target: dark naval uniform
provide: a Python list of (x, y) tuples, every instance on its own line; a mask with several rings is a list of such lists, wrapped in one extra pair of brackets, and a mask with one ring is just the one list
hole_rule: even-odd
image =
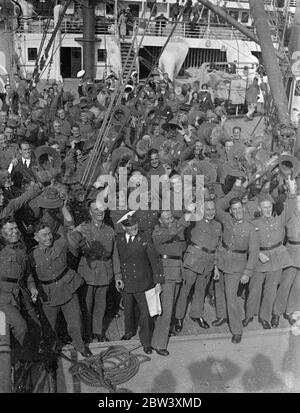
[(183, 254), (186, 248), (186, 243), (184, 231), (190, 224), (183, 217), (179, 220), (175, 220), (170, 228), (166, 228), (159, 225), (156, 226), (152, 235), (154, 245), (159, 254), (162, 261), (163, 268), (165, 279), (165, 283), (162, 288), (161, 298), (162, 314), (158, 316), (155, 322), (155, 326), (152, 339), (152, 347), (158, 349), (166, 349), (167, 347), (169, 332), (173, 308), (182, 278), (182, 260)]
[(35, 287), (34, 281), (30, 271), (29, 261), (25, 247), (19, 242), (15, 244), (6, 243), (1, 246), (0, 255), (0, 263), (1, 267), (0, 276), (0, 310), (6, 314), (7, 322), (11, 329), (14, 336), (22, 346), (27, 332), (27, 325), (19, 310), (20, 286)]
[[(221, 246), (219, 247), (216, 255), (217, 259), (217, 266), (222, 272), (220, 279), (215, 285), (219, 285), (219, 290), (216, 289), (216, 303), (219, 308), (218, 310), (221, 318), (226, 318), (226, 307), (227, 309), (230, 329), (233, 335), (242, 335), (242, 310), (237, 299), (237, 294), (241, 276), (244, 275), (251, 277), (258, 258), (258, 242), (255, 228), (252, 223), (244, 220), (237, 221), (232, 217), (230, 213), (225, 212), (229, 205), (229, 201), (236, 196), (236, 191), (234, 189), (223, 198), (217, 201), (216, 208), (216, 219), (223, 224), (223, 238)], [(219, 294), (221, 284), (225, 286), (226, 299), (223, 293)]]
[[(290, 206), (292, 208), (293, 200), (291, 197), (287, 202), (281, 216), (272, 216), (269, 218), (261, 217), (253, 221), (257, 234), (259, 245), (259, 249), (264, 255), (268, 257), (268, 261), (264, 263), (258, 259), (252, 276), (250, 280), (249, 289), (249, 294), (246, 307), (246, 317), (251, 318), (255, 315), (259, 314), (260, 318), (269, 322), (271, 318), (273, 306), (277, 292), (277, 288), (281, 278), (283, 268), (289, 268), (293, 265), (293, 261), (287, 249), (283, 244), (285, 233), (285, 226), (290, 216)], [(275, 314), (277, 314), (280, 306), (281, 296), (284, 288), (282, 286), (276, 306)], [(284, 292), (287, 298), (288, 293)]]
[(66, 320), (68, 332), (72, 340), (74, 347), (80, 352), (84, 351), (84, 345), (81, 332), (81, 313), (78, 298), (76, 293), (82, 282), (81, 277), (73, 270), (68, 268), (67, 261), (68, 244), (64, 237), (56, 233), (53, 245), (50, 247), (45, 247), (39, 246), (35, 247), (31, 253), (31, 262), (36, 274), (38, 281), (38, 288), (42, 303), (45, 315), (54, 331), (57, 317), (60, 309), (61, 309)]
[(124, 289), (122, 295), (124, 307), (125, 319), (125, 333), (135, 333), (137, 326), (134, 316), (134, 304), (137, 303), (140, 311), (140, 329), (139, 334), (141, 342), (144, 347), (151, 347), (151, 341), (153, 329), (153, 321), (150, 316), (148, 307), (145, 296), (145, 291), (153, 288), (155, 284), (164, 282), (163, 269), (159, 256), (153, 245), (151, 238), (148, 234), (139, 232), (132, 240), (126, 241), (126, 234), (118, 234), (116, 239), (121, 265), (121, 275), (115, 279), (122, 279), (124, 283)]
[(203, 316), (205, 293), (206, 287), (210, 279), (210, 275), (216, 262), (215, 256), (216, 250), (221, 238), (222, 232), (220, 223), (214, 220), (209, 221), (204, 219), (197, 222), (191, 232), (191, 240), (184, 256), (183, 267), (184, 265), (184, 282), (178, 298), (176, 309), (176, 319), (183, 319), (186, 311), (188, 296), (193, 285), (195, 285), (190, 314), (191, 318), (199, 318)]
[(114, 276), (120, 275), (120, 262), (116, 247), (114, 230), (109, 226), (103, 223), (98, 226), (91, 222), (82, 224), (85, 236), (75, 230), (69, 234), (69, 240), (73, 248), (77, 249), (80, 255), (80, 259), (78, 268), (78, 272), (85, 281), (87, 285), (86, 298), (86, 303), (89, 316), (89, 322), (94, 334), (102, 335), (103, 331), (103, 320), (106, 307), (106, 298), (109, 285)]

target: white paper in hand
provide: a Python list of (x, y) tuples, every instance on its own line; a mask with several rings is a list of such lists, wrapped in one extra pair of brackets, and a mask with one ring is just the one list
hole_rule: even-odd
[(155, 315), (159, 315), (162, 313), (161, 306), (160, 298), (160, 294), (156, 292), (155, 288), (153, 288), (145, 292), (146, 299), (149, 311), (151, 317), (154, 317)]

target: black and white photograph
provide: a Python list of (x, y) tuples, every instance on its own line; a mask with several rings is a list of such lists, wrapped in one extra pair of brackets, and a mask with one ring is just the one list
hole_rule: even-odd
[[(240, 394), (236, 406), (247, 407), (246, 395), (300, 394), (300, 0), (0, 0), (0, 392), (9, 402), (24, 403), (16, 394), (29, 394), (34, 405), (36, 393), (64, 398), (69, 392), (67, 408), (89, 409), (110, 408), (127, 411), (139, 408), (231, 408), (222, 395)], [(61, 400), (48, 397), (40, 407), (59, 406)]]

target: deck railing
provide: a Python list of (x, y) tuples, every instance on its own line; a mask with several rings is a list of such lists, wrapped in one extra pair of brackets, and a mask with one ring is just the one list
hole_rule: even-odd
[[(208, 22), (202, 22), (193, 25), (189, 22), (179, 22), (173, 35), (187, 38), (219, 40), (250, 40), (244, 34), (227, 24), (208, 24)], [(146, 36), (164, 37), (168, 37), (171, 32), (173, 25), (171, 22), (161, 23), (163, 22), (152, 20), (146, 30)], [(39, 18), (24, 20), (21, 22), (20, 31), (26, 33), (43, 33), (46, 26), (47, 18), (39, 17)], [(104, 35), (115, 34), (118, 27), (114, 18), (97, 18), (95, 24), (95, 34), (100, 35)], [(61, 29), (62, 33), (69, 33), (80, 34), (83, 30), (83, 23), (82, 19), (75, 19), (70, 16), (63, 20)], [(130, 35), (136, 29), (141, 35), (146, 27), (146, 20), (135, 19)], [(272, 31), (273, 41), (277, 42), (275, 29)], [(50, 34), (54, 27), (54, 23), (52, 20), (49, 29)], [(248, 27), (249, 30), (255, 33), (254, 27)]]

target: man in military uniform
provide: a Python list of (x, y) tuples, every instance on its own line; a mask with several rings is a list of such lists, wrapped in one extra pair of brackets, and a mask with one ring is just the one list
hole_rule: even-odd
[(88, 348), (84, 345), (81, 332), (82, 328), (80, 307), (78, 297), (76, 292), (82, 283), (81, 277), (73, 270), (68, 267), (67, 260), (67, 252), (70, 247), (65, 237), (58, 234), (54, 236), (48, 224), (48, 223), (39, 222), (34, 229), (35, 239), (38, 243), (31, 253), (31, 261), (32, 267), (35, 271), (38, 282), (39, 290), (42, 301), (42, 305), (44, 313), (53, 331), (55, 331), (55, 326), (59, 311), (61, 310), (66, 320), (68, 332), (71, 338), (75, 349), (85, 357), (93, 355)]
[[(283, 244), (285, 234), (284, 228), (290, 215), (289, 201), (280, 216), (273, 216), (273, 205), (271, 197), (264, 195), (260, 201), (261, 217), (253, 221), (257, 234), (259, 249), (259, 256), (249, 283), (249, 294), (246, 305), (246, 317), (242, 325), (247, 326), (253, 319), (254, 315), (259, 314), (259, 319), (264, 329), (271, 329), (271, 319), (273, 306), (275, 299), (283, 268), (291, 267), (293, 263), (287, 249)], [(296, 188), (292, 181), (289, 179), (290, 188), (294, 193), (289, 193), (290, 200), (295, 197), (295, 193)], [(276, 316), (273, 320), (274, 327), (278, 326), (278, 320)]]
[(152, 348), (160, 355), (165, 356), (169, 355), (167, 348), (170, 326), (174, 303), (177, 295), (182, 277), (182, 257), (186, 248), (186, 244), (184, 231), (189, 225), (190, 214), (186, 212), (185, 216), (178, 220), (174, 219), (171, 211), (162, 211), (159, 216), (159, 225), (156, 225), (152, 234), (153, 243), (161, 258), (163, 266), (165, 281), (162, 287), (161, 300), (162, 314), (156, 318), (152, 341)]
[(137, 327), (137, 321), (134, 316), (134, 308), (137, 303), (140, 314), (139, 322), (140, 326), (139, 335), (143, 347), (146, 354), (152, 354), (151, 340), (153, 329), (153, 321), (150, 316), (145, 294), (145, 292), (155, 286), (158, 292), (160, 289), (160, 284), (164, 282), (163, 269), (159, 256), (152, 242), (151, 238), (147, 232), (141, 234), (138, 230), (138, 220), (133, 216), (131, 211), (120, 219), (125, 233), (117, 235), (116, 239), (121, 265), (121, 274), (116, 277), (116, 289), (123, 290), (122, 295), (124, 307), (125, 321), (125, 334), (121, 339), (128, 340), (135, 335)]
[(191, 232), (191, 239), (184, 257), (183, 265), (184, 267), (184, 282), (179, 295), (176, 308), (176, 323), (175, 327), (177, 331), (181, 331), (182, 327), (182, 321), (184, 317), (187, 305), (188, 296), (193, 285), (195, 284), (194, 294), (192, 301), (190, 315), (192, 319), (198, 323), (201, 328), (208, 329), (209, 325), (203, 317), (205, 293), (206, 288), (210, 279), (210, 276), (215, 264), (215, 252), (221, 238), (221, 224), (214, 219), (215, 213), (215, 204), (213, 200), (207, 200), (204, 204), (204, 216), (202, 220), (197, 221)]
[(69, 240), (73, 247), (77, 250), (80, 255), (80, 260), (78, 268), (79, 273), (85, 281), (87, 286), (85, 299), (88, 313), (89, 334), (93, 333), (95, 338), (99, 341), (109, 341), (103, 331), (103, 321), (106, 308), (106, 298), (109, 285), (113, 278), (120, 276), (120, 263), (118, 253), (116, 248), (114, 230), (103, 222), (105, 212), (105, 208), (95, 202), (91, 202), (89, 212), (91, 221), (87, 223), (83, 223), (75, 228), (73, 232), (69, 234)]
[(0, 256), (0, 263), (1, 267), (0, 278), (0, 308), (6, 315), (8, 324), (12, 331), (13, 335), (22, 347), (27, 331), (27, 325), (20, 312), (20, 288), (27, 286), (30, 293), (32, 301), (36, 301), (38, 294), (34, 280), (31, 274), (27, 253), (25, 247), (20, 240), (20, 233), (16, 223), (13, 218), (4, 218), (1, 223)]
[[(223, 236), (222, 245), (218, 248), (217, 255), (217, 266), (222, 272), (219, 282), (223, 282), (225, 287), (226, 303), (229, 321), (229, 326), (232, 333), (232, 343), (239, 343), (242, 338), (242, 315), (240, 306), (237, 298), (237, 294), (240, 282), (243, 284), (248, 282), (257, 261), (258, 255), (257, 238), (254, 226), (251, 223), (244, 220), (244, 213), (242, 204), (239, 198), (231, 198), (232, 191), (227, 196), (217, 201), (216, 208), (216, 217), (223, 225)], [(237, 180), (234, 186), (241, 187), (241, 180)], [(225, 211), (229, 208), (229, 212)]]
[(299, 310), (300, 306), (299, 299), (300, 301), (299, 286), (297, 289), (297, 285), (300, 285), (299, 281), (300, 269), (300, 194), (298, 193), (295, 199), (288, 199), (287, 203), (295, 204), (295, 209), (291, 204), (290, 209), (290, 213), (286, 225), (286, 232), (287, 242), (286, 247), (293, 262), (291, 266), (283, 269), (273, 308), (273, 314), (271, 322), (272, 327), (278, 327), (280, 317), (283, 313), (283, 317), (287, 319), (291, 326), (296, 322), (292, 317), (292, 313)]
[(87, 195), (86, 191), (82, 185), (78, 182), (70, 186), (68, 206), (71, 211), (75, 226), (77, 226), (84, 222), (86, 222), (89, 218), (89, 208), (87, 204)]

